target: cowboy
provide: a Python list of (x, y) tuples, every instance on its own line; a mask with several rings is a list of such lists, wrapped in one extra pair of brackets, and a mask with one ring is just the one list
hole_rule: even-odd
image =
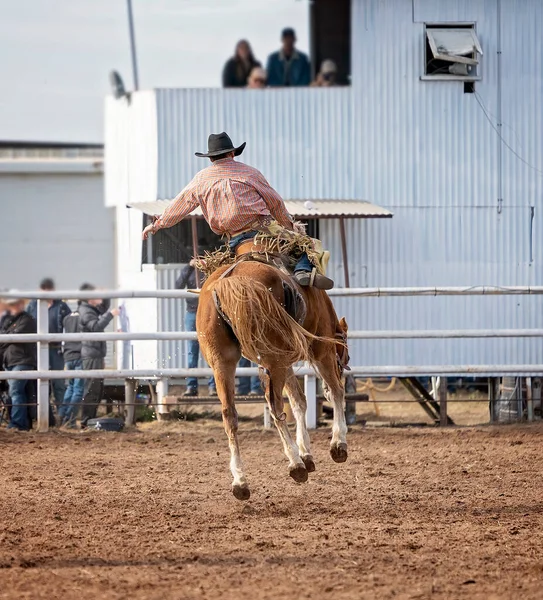
[[(224, 132), (208, 136), (208, 153), (196, 153), (197, 157), (209, 157), (212, 164), (198, 173), (193, 179), (178, 195), (167, 208), (162, 216), (146, 227), (143, 232), (143, 239), (163, 228), (171, 228), (199, 206), (210, 228), (217, 234), (228, 238), (230, 248), (233, 252), (239, 244), (256, 236), (273, 220), (288, 230), (294, 231), (294, 222), (287, 210), (283, 200), (258, 170), (233, 159), (242, 153), (247, 143), (235, 148), (228, 134)], [(332, 289), (333, 281), (322, 274), (316, 272), (307, 255), (303, 253), (294, 268), (294, 275), (299, 284), (306, 287), (311, 285), (320, 289)]]

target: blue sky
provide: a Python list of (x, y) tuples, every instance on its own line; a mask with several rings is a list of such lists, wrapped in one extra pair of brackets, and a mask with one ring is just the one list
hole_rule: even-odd
[[(99, 142), (103, 140), (103, 97), (109, 93), (108, 73), (113, 68), (120, 72), (128, 89), (132, 87), (129, 42), (125, 0), (0, 0), (0, 81), (3, 89), (0, 95), (0, 140)], [(220, 85), (222, 65), (231, 54), (238, 39), (247, 38), (252, 44), (256, 57), (264, 62), (268, 53), (278, 48), (281, 28), (292, 25), (297, 30), (299, 49), (308, 51), (308, 0), (133, 0), (138, 55), (140, 88), (165, 87), (212, 87)]]

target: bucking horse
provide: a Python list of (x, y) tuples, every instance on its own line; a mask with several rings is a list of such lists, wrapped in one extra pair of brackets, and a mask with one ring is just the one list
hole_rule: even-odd
[[(238, 435), (238, 418), (235, 402), (235, 370), (241, 355), (258, 364), (263, 374), (266, 398), (272, 418), (281, 438), (289, 464), (289, 474), (296, 482), (303, 483), (315, 469), (305, 417), (307, 405), (305, 394), (292, 368), (299, 361), (308, 361), (322, 378), (325, 398), (333, 404), (334, 412), (330, 453), (336, 463), (346, 462), (347, 451), (343, 372), (348, 363), (346, 319), (338, 320), (333, 304), (325, 291), (311, 287), (301, 287), (280, 263), (283, 257), (270, 258), (270, 250), (251, 240), (238, 248), (234, 263), (217, 268), (208, 278), (201, 289), (197, 317), (197, 329), (200, 348), (214, 373), (218, 396), (222, 405), (222, 415), (231, 453), (230, 467), (233, 478), (232, 491), (237, 500), (249, 500), (250, 491), (240, 454)], [(296, 422), (296, 443), (292, 438), (284, 412), (283, 389), (287, 394)]]

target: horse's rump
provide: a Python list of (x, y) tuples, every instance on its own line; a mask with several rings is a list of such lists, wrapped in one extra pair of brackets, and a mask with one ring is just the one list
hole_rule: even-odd
[[(284, 294), (282, 286), (275, 291), (257, 278), (246, 275), (234, 274), (224, 278), (220, 278), (213, 283), (213, 290), (217, 295), (221, 312), (225, 315), (232, 330), (241, 347), (243, 355), (249, 359), (260, 364), (277, 361), (293, 364), (301, 360), (310, 360), (310, 345), (315, 336), (308, 332), (294, 319), (290, 316), (282, 305), (284, 298), (279, 298), (275, 295)], [(282, 285), (282, 279), (278, 273), (277, 279)]]

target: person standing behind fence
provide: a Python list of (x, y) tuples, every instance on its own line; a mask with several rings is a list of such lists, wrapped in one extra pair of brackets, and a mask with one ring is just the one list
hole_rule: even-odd
[[(189, 265), (185, 266), (175, 284), (175, 289), (197, 289), (196, 274), (194, 264), (194, 260), (191, 260)], [(194, 294), (194, 298), (186, 298), (185, 325), (185, 332), (196, 332), (196, 315), (198, 307), (198, 295)], [(198, 368), (200, 350), (198, 340), (188, 340), (188, 368)], [(186, 380), (187, 384), (187, 388), (183, 395), (187, 397), (198, 396), (198, 377), (188, 377)], [(213, 376), (209, 379), (208, 386), (208, 392), (210, 396), (217, 396), (215, 381)]]
[[(64, 318), (71, 313), (70, 307), (63, 301), (58, 299), (48, 301), (48, 307), (49, 333), (62, 333)], [(51, 342), (49, 345), (49, 366), (50, 370), (60, 371), (64, 370), (64, 359), (62, 353), (62, 347), (60, 342)], [(66, 387), (66, 380), (54, 379), (51, 384), (57, 410), (60, 411), (64, 398)], [(55, 291), (55, 286), (54, 281), (50, 278), (44, 278), (40, 284), (40, 290), (45, 291)], [(33, 300), (28, 304), (27, 311), (34, 319), (37, 323), (37, 301)]]
[[(62, 405), (59, 411), (60, 424), (72, 429), (75, 428), (76, 420), (78, 415), (79, 407), (83, 397), (85, 385), (85, 380), (80, 378), (69, 378)], [(63, 343), (63, 354), (65, 370), (70, 371), (74, 371), (81, 370), (82, 366), (81, 351), (81, 341), (70, 341)], [(65, 317), (63, 324), (64, 333), (70, 334), (79, 333), (79, 307), (82, 301), (78, 301), (77, 309)]]
[[(94, 299), (89, 300), (82, 300), (79, 306), (79, 331), (83, 333), (88, 332), (103, 332), (114, 317), (119, 315), (120, 311), (116, 309), (109, 310), (110, 300)], [(81, 427), (85, 428), (89, 419), (96, 417), (98, 406), (103, 397), (104, 383), (103, 378), (86, 379), (85, 393), (81, 415)], [(107, 346), (105, 341), (87, 341), (83, 340), (81, 344), (81, 361), (83, 370), (89, 370), (104, 369)], [(94, 286), (90, 284), (84, 284), (80, 290), (95, 290)]]
[(261, 63), (254, 58), (250, 44), (245, 40), (241, 40), (236, 44), (235, 53), (226, 63), (223, 70), (222, 79), (223, 87), (227, 88), (232, 87), (246, 87), (250, 73), (256, 67), (261, 67)]
[(309, 86), (311, 77), (310, 63), (307, 55), (299, 51), (295, 48), (296, 36), (294, 29), (287, 27), (282, 32), (281, 38), (282, 46), (280, 50), (269, 55), (266, 68), (268, 79), (267, 83), (270, 87), (291, 86)]
[[(24, 371), (35, 370), (37, 365), (36, 344), (7, 342), (2, 344), (0, 335), (0, 362), (7, 371)], [(9, 379), (9, 394), (11, 402), (11, 413), (8, 428), (23, 431), (29, 430), (31, 426), (29, 414), (29, 407), (28, 380)], [(36, 333), (36, 320), (25, 311), (25, 299), (5, 299), (9, 315), (3, 318), (0, 334), (26, 334)]]

